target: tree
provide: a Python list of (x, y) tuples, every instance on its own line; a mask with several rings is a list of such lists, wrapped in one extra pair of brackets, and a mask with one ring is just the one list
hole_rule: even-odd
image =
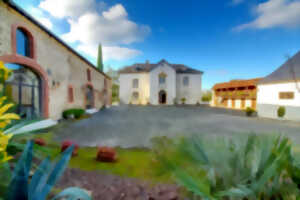
[(97, 67), (100, 71), (103, 71), (103, 62), (102, 49), (102, 45), (100, 44), (99, 43), (98, 52)]

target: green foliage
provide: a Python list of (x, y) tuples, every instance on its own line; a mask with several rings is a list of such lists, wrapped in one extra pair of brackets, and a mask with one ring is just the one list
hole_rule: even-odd
[(112, 102), (119, 102), (119, 85), (115, 84), (113, 84), (112, 87)]
[(76, 108), (72, 109), (69, 109), (64, 111), (63, 113), (63, 117), (64, 119), (68, 119), (74, 117), (75, 119), (79, 119), (81, 117), (85, 114), (85, 110), (83, 109)]
[(247, 116), (249, 117), (252, 116), (252, 115), (255, 111), (253, 108), (249, 107), (247, 107), (245, 111)]
[(103, 61), (102, 50), (102, 46), (103, 45), (99, 44), (98, 49), (98, 53), (97, 64), (97, 68), (101, 71), (103, 71)]
[(161, 167), (167, 171), (172, 171), (177, 182), (182, 186), (195, 195), (204, 199), (214, 200), (233, 199), (246, 199), (250, 200), (263, 199), (292, 199), (300, 194), (294, 177), (300, 177), (295, 171), (300, 168), (295, 165), (295, 161), (291, 152), (291, 144), (289, 139), (267, 135), (250, 135), (247, 137), (242, 137), (229, 139), (224, 138), (202, 137), (196, 136), (163, 142), (156, 143), (155, 146), (157, 157), (161, 164)]
[(286, 112), (285, 107), (282, 106), (278, 108), (277, 113), (278, 117), (283, 118), (284, 117)]
[(186, 98), (185, 97), (181, 98), (182, 105), (183, 104), (185, 104), (186, 100)]
[[(7, 199), (12, 200), (18, 200), (22, 199), (27, 200), (45, 200), (50, 192), (52, 188), (59, 179), (63, 173), (71, 157), (74, 147), (74, 146), (69, 147), (62, 155), (60, 160), (55, 163), (51, 163), (49, 157), (43, 160), (34, 173), (30, 181), (29, 180), (29, 175), (32, 168), (33, 149), (34, 145), (32, 141), (27, 143), (27, 144), (14, 170), (11, 181), (8, 188), (7, 195)], [(60, 196), (66, 196), (71, 195), (72, 190), (66, 190), (68, 191), (63, 191)], [(89, 197), (84, 199), (89, 200)]]
[(201, 100), (204, 102), (210, 102), (212, 98), (212, 94), (211, 91), (206, 91), (208, 92), (203, 93)]

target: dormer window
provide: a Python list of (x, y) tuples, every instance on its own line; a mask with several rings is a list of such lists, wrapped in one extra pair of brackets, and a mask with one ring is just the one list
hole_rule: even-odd
[(20, 55), (27, 57), (33, 57), (32, 53), (32, 49), (30, 49), (32, 45), (29, 45), (32, 43), (31, 39), (32, 39), (28, 34), (27, 32), (20, 28), (19, 27), (16, 31), (16, 52), (19, 56)]
[(164, 73), (160, 73), (159, 76), (159, 84), (162, 85), (166, 83), (166, 76), (168, 76)]

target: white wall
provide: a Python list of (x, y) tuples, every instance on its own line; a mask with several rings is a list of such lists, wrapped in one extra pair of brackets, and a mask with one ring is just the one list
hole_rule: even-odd
[[(162, 65), (158, 66), (150, 72), (150, 103), (154, 105), (158, 105), (159, 103), (159, 95), (158, 95), (161, 90), (165, 90), (167, 93), (167, 104), (172, 106), (174, 98), (176, 98), (176, 74), (175, 70), (171, 67), (165, 64)], [(159, 75), (160, 73), (164, 73), (167, 75), (166, 79), (166, 83), (162, 85), (160, 84), (159, 83)]]
[[(147, 104), (149, 100), (150, 89), (149, 88), (149, 74), (147, 73), (138, 73), (134, 74), (120, 74), (119, 80), (120, 84), (119, 94), (120, 102), (123, 103), (127, 104), (131, 103), (140, 104)], [(139, 93), (139, 97), (138, 101), (133, 102), (132, 100), (132, 96), (133, 92), (137, 92)], [(133, 88), (133, 80), (138, 78), (139, 82), (138, 88)]]
[[(257, 102), (257, 104), (270, 104), (286, 106), (300, 106), (300, 91), (297, 90), (295, 81), (292, 83), (288, 83), (272, 84), (268, 84), (258, 85)], [(279, 92), (294, 92), (294, 99), (289, 99), (283, 100), (285, 99), (279, 99)], [(300, 82), (298, 82), (299, 87), (300, 89)]]
[[(200, 74), (177, 74), (176, 81), (177, 88), (176, 86), (177, 94), (177, 99), (178, 99), (180, 103), (182, 98), (186, 98), (186, 104), (196, 104), (198, 101), (199, 103), (201, 102), (202, 92), (202, 75)], [(184, 86), (183, 83), (184, 76), (189, 78), (189, 84), (188, 86)]]

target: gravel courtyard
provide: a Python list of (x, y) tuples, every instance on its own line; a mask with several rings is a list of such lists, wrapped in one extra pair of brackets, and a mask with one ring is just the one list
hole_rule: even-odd
[(203, 134), (216, 135), (228, 135), (237, 134), (241, 135), (251, 133), (280, 133), (288, 135), (295, 143), (300, 144), (300, 123), (287, 121), (264, 119), (254, 117), (250, 118), (246, 117), (244, 113), (240, 111), (228, 110), (217, 108), (212, 108), (204, 106), (186, 106), (182, 107), (168, 106), (148, 106), (144, 107), (140, 106), (114, 106), (97, 113), (90, 118), (73, 123), (69, 123), (57, 130), (56, 139), (60, 141), (67, 139), (72, 140), (83, 146), (93, 146), (104, 145), (128, 147), (134, 147), (149, 146), (151, 143), (151, 138), (159, 136), (165, 136), (172, 137), (178, 135)]

